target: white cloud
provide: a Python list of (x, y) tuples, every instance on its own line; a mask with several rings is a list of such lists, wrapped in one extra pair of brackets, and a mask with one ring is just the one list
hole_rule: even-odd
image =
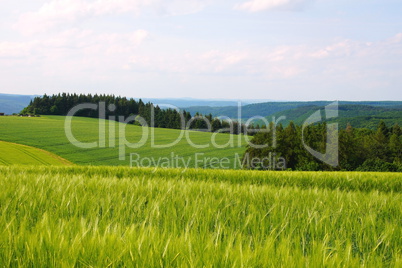
[(266, 10), (298, 10), (304, 7), (311, 2), (313, 1), (311, 0), (251, 0), (249, 1), (241, 4), (237, 4), (234, 8), (238, 10), (242, 10), (250, 12), (258, 12)]
[(208, 51), (204, 53), (200, 56), (195, 58), (199, 63), (197, 65), (201, 67), (200, 72), (214, 72), (218, 73), (224, 71), (232, 69), (236, 66), (239, 67), (239, 65), (243, 64), (245, 60), (249, 58), (248, 52), (242, 51), (229, 51), (211, 50), (213, 51)]
[(141, 6), (148, 4), (151, 0), (139, 0), (135, 1), (125, 0), (97, 0), (92, 2), (81, 0), (55, 0), (46, 3), (38, 10), (21, 14), (15, 26), (17, 29), (26, 34), (33, 34), (39, 32), (43, 32), (60, 24), (71, 23), (84, 18), (109, 14), (116, 14), (128, 12), (138, 13)]
[(50, 77), (80, 77), (83, 75), (88, 75), (88, 77), (95, 75), (102, 75), (115, 72), (122, 69), (121, 66), (127, 63), (128, 57), (137, 53), (142, 44), (149, 38), (150, 34), (146, 31), (142, 29), (127, 33), (98, 33), (86, 30), (75, 29), (71, 29), (57, 34), (50, 37), (28, 42), (0, 42), (0, 68), (7, 68), (14, 67), (21, 70), (30, 66), (32, 74), (47, 80)]
[(114, 14), (131, 13), (137, 16), (141, 13), (143, 9), (148, 8), (155, 10), (156, 13), (163, 15), (174, 15), (185, 14), (200, 11), (206, 4), (210, 0), (120, 0), (97, 0), (93, 1), (83, 0), (53, 0), (46, 3), (36, 11), (27, 12), (20, 15), (18, 20), (14, 26), (14, 28), (25, 34), (33, 34), (43, 32), (61, 25), (74, 23), (81, 20), (99, 16)]
[(339, 42), (338, 42), (312, 52), (310, 55), (311, 57), (319, 59), (322, 59), (330, 57), (334, 58), (337, 57), (348, 57), (352, 55), (353, 53), (357, 53), (361, 52), (363, 48), (371, 45), (368, 43), (364, 43), (354, 42), (350, 40), (344, 40)]
[(31, 81), (53, 81), (53, 87), (57, 87), (67, 80), (78, 89), (85, 87), (81, 83), (106, 86), (116, 82), (126, 86), (136, 84), (140, 81), (147, 88), (166, 79), (170, 81), (191, 81), (186, 83), (190, 86), (203, 79), (205, 87), (212, 81), (226, 83), (233, 81), (243, 82), (245, 86), (259, 80), (261, 84), (280, 83), (289, 87), (302, 87), (298, 84), (321, 88), (329, 88), (341, 85), (350, 85), (363, 88), (378, 88), (386, 81), (400, 81), (402, 48), (402, 34), (398, 34), (382, 41), (367, 42), (345, 39), (332, 42), (322, 46), (305, 44), (297, 45), (241, 47), (237, 44), (216, 45), (212, 47), (182, 39), (173, 41), (169, 38), (153, 35), (142, 29), (126, 33), (98, 32), (73, 28), (53, 35), (24, 42), (0, 42), (0, 67), (3, 81), (13, 80), (5, 74), (6, 70), (17, 70), (15, 74), (35, 77)]
[[(241, 49), (233, 45), (231, 47), (200, 50), (191, 48), (191, 44), (182, 44), (187, 50), (170, 50), (168, 42), (157, 37), (150, 38), (150, 33), (142, 29), (127, 33), (97, 33), (89, 30), (71, 29), (41, 40), (33, 40), (29, 42), (0, 42), (0, 57), (12, 64), (13, 59), (25, 57), (30, 62), (35, 63), (39, 66), (48, 66), (51, 70), (53, 65), (70, 66), (72, 71), (98, 69), (101, 64), (108, 70), (116, 70), (120, 69), (146, 72), (183, 73), (195, 75), (213, 75), (218, 74), (240, 76), (256, 75), (270, 79), (286, 79), (308, 74), (315, 75), (334, 73), (352, 73), (359, 69), (361, 73), (376, 69), (381, 72), (380, 64), (397, 64), (396, 60), (402, 53), (402, 39), (400, 34), (380, 42), (361, 42), (350, 40), (341, 40), (325, 46), (314, 46), (302, 45), (267, 47), (262, 47), (250, 49)], [(149, 45), (142, 45), (147, 41)], [(60, 73), (64, 72), (61, 67)]]

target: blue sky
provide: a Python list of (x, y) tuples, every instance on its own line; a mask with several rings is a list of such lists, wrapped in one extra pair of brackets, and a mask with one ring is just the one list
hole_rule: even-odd
[(54, 0), (6, 1), (0, 0), (0, 93), (29, 94), (49, 94), (61, 92), (94, 93), (106, 93), (134, 97), (163, 98), (183, 98), (305, 100), (402, 100), (402, 2), (391, 0), (336, 0), (221, 0)]

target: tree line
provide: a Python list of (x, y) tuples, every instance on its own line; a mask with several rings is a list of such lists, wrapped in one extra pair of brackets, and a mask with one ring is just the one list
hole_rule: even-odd
[[(188, 112), (184, 110), (178, 110), (170, 108), (164, 109), (150, 102), (145, 103), (140, 99), (137, 101), (131, 98), (109, 95), (75, 94), (64, 93), (50, 96), (46, 95), (36, 97), (30, 101), (29, 105), (22, 110), (20, 114), (28, 115), (55, 115), (66, 116), (71, 109), (77, 105), (86, 103), (97, 104), (104, 102), (106, 107), (104, 116), (118, 121), (120, 116), (126, 118), (134, 116), (143, 120), (130, 121), (131, 124), (144, 125), (144, 123), (149, 126), (162, 128), (181, 129), (191, 129), (196, 130), (237, 134), (247, 132), (245, 125), (234, 121), (221, 120), (210, 115), (204, 115), (197, 113), (193, 116)], [(83, 109), (76, 112), (75, 116), (99, 118), (99, 111), (92, 109)], [(248, 134), (252, 135), (255, 133), (253, 126), (249, 126), (250, 131)], [(109, 109), (112, 104), (114, 109)]]
[[(268, 156), (273, 155), (278, 159), (281, 157), (286, 160), (286, 169), (310, 171), (329, 170), (362, 171), (383, 171), (402, 172), (402, 128), (397, 124), (389, 128), (382, 120), (378, 125), (376, 130), (372, 130), (364, 128), (353, 128), (349, 123), (345, 129), (339, 130), (338, 137), (338, 166), (334, 167), (327, 164), (319, 160), (306, 150), (305, 145), (310, 147), (319, 152), (325, 153), (327, 141), (327, 127), (326, 123), (322, 123), (306, 127), (302, 133), (303, 127), (296, 125), (292, 122), (285, 128), (280, 124), (276, 126), (270, 125), (267, 131), (258, 132), (250, 142), (255, 145), (269, 145), (264, 148), (256, 148), (256, 146), (248, 146), (245, 155), (250, 158), (254, 158), (267, 159), (264, 161), (272, 161)], [(262, 163), (258, 166), (249, 165), (248, 168), (259, 169), (275, 169), (275, 166)]]

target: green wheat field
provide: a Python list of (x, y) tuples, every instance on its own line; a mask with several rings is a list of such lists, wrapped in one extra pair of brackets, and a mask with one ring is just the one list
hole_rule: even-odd
[(205, 170), (157, 169), (114, 167), (60, 167), (2, 166), (0, 170), (0, 231), (0, 264), (6, 267), (244, 267), (401, 267), (402, 263), (402, 179), (400, 174), (366, 173), (276, 172)]

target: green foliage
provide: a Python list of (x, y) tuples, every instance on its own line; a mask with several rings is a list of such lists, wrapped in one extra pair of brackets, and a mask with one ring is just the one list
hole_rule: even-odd
[(386, 171), (400, 171), (402, 168), (402, 131), (396, 123), (392, 128), (388, 128), (382, 120), (375, 132), (367, 129), (356, 129), (349, 125), (346, 128), (339, 131), (338, 143), (339, 147), (339, 163), (338, 167), (331, 167), (312, 156), (303, 146), (302, 141), (308, 146), (321, 153), (326, 153), (326, 123), (322, 123), (306, 127), (302, 135), (302, 126), (297, 126), (292, 122), (284, 129), (281, 124), (275, 127), (276, 132), (277, 146), (273, 145), (273, 124), (267, 129), (271, 132), (261, 132), (256, 134), (250, 143), (257, 145), (268, 145), (267, 148), (261, 149), (250, 146), (247, 147), (246, 153), (255, 157), (262, 158), (266, 157), (271, 153), (275, 153), (286, 160), (286, 166), (293, 170), (339, 170)]
[(356, 169), (359, 171), (370, 171), (385, 172), (389, 171), (394, 172), (402, 172), (402, 166), (398, 164), (394, 163), (390, 163), (380, 159), (367, 159), (361, 166)]
[(282, 172), (195, 170), (184, 171), (179, 169), (160, 170), (113, 167), (0, 167), (0, 246), (0, 265), (6, 267), (197, 267), (358, 267), (398, 267), (402, 265), (401, 223), (402, 179), (401, 174), (369, 173)]

